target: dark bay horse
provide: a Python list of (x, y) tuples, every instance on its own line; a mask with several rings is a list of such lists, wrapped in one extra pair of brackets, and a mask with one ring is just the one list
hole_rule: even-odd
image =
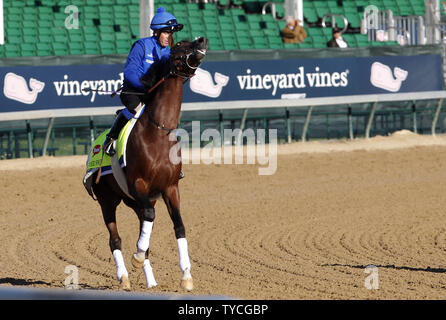
[(193, 289), (193, 283), (190, 271), (191, 267), (184, 227), (180, 213), (180, 198), (178, 184), (182, 164), (170, 161), (170, 151), (177, 142), (175, 134), (175, 130), (179, 121), (182, 100), (183, 86), (184, 82), (192, 76), (204, 57), (208, 48), (208, 39), (201, 37), (192, 42), (186, 41), (180, 41), (172, 48), (169, 59), (155, 62), (150, 69), (148, 75), (142, 76), (141, 81), (147, 88), (151, 88), (144, 97), (145, 108), (129, 136), (126, 151), (127, 165), (125, 169), (129, 193), (133, 199), (127, 196), (120, 188), (113, 175), (106, 175), (100, 178), (99, 182), (93, 185), (93, 190), (101, 207), (104, 220), (110, 235), (109, 245), (113, 255), (116, 266), (117, 277), (122, 289), (130, 290), (130, 283), (121, 250), (121, 239), (118, 233), (116, 221), (116, 208), (122, 201), (136, 212), (140, 222), (140, 230), (137, 251), (132, 257), (132, 264), (136, 267), (142, 267), (149, 287), (157, 286), (148, 257), (150, 238), (155, 217), (155, 199), (162, 197), (166, 205), (173, 224), (178, 248), (180, 268), (183, 274), (181, 284), (184, 289), (189, 291)]

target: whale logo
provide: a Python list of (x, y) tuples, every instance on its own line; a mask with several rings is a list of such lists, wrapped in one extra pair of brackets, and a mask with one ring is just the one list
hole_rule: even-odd
[[(393, 68), (393, 74), (392, 71), (389, 67), (384, 64), (378, 62), (374, 62), (371, 69), (370, 74), (370, 81), (375, 87), (383, 89), (388, 91), (395, 92), (399, 92), (402, 82), (407, 79), (408, 72), (407, 71), (397, 67)], [(395, 74), (395, 78), (393, 77)]]
[(374, 62), (371, 67), (371, 73), (370, 80), (372, 85), (379, 88), (389, 91), (393, 92), (397, 92), (401, 89), (402, 82), (406, 80), (408, 73), (407, 71), (395, 66), (393, 74), (389, 66), (382, 64), (378, 62)]
[(45, 83), (32, 78), (29, 80), (30, 92), (26, 81), (23, 77), (10, 72), (5, 75), (4, 82), (4, 86), (3, 90), (4, 94), (7, 98), (28, 104), (33, 104), (36, 100), (39, 93), (43, 91)]
[[(213, 78), (210, 72), (200, 68), (198, 68), (195, 73), (195, 76), (191, 78), (190, 83), (190, 88), (193, 92), (204, 95), (210, 97), (215, 98), (219, 97), (221, 93), (224, 86), (226, 86), (229, 80), (229, 77), (220, 73), (216, 72)], [(216, 84), (214, 84), (214, 79), (215, 81)]]

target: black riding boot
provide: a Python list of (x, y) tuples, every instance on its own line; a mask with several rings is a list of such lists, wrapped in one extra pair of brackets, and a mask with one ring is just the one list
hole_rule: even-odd
[(106, 136), (106, 138), (103, 144), (104, 152), (110, 156), (113, 156), (116, 152), (113, 147), (113, 142), (118, 139), (120, 131), (124, 127), (128, 120), (123, 114), (124, 113), (120, 112), (115, 120), (113, 125), (109, 132)]

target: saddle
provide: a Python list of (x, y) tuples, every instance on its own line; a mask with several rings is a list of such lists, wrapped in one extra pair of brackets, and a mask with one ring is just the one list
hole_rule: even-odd
[(86, 164), (86, 173), (83, 180), (83, 183), (89, 195), (95, 200), (92, 190), (92, 186), (94, 182), (93, 177), (99, 170), (101, 177), (109, 174), (113, 174), (121, 189), (129, 198), (134, 199), (128, 192), (128, 188), (125, 175), (123, 168), (126, 167), (126, 148), (129, 136), (134, 126), (142, 113), (143, 113), (145, 106), (141, 105), (136, 109), (136, 113), (134, 117), (128, 121), (121, 131), (117, 140), (113, 142), (116, 153), (112, 158), (102, 150), (106, 136), (110, 129), (108, 129), (101, 133), (95, 140), (90, 150)]

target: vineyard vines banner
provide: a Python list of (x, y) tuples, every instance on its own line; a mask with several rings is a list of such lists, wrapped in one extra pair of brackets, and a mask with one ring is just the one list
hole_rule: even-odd
[[(428, 91), (443, 90), (441, 55), (419, 55), (409, 56), (354, 57), (305, 59), (259, 60), (204, 62), (196, 71), (196, 75), (184, 85), (183, 102), (197, 102), (220, 101), (306, 98), (369, 94)], [(118, 95), (111, 99), (110, 94), (122, 85), (124, 65), (118, 64), (96, 65), (40, 66), (0, 67), (0, 84), (3, 89), (0, 95), (0, 112), (28, 111), (50, 109), (122, 106)]]

